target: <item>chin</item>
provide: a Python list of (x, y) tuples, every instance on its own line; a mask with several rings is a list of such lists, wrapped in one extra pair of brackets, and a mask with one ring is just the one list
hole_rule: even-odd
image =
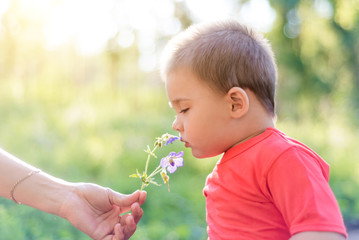
[(192, 148), (191, 151), (192, 151), (192, 155), (197, 158), (204, 158), (203, 155), (202, 153), (201, 155), (201, 153), (197, 151)]
[(214, 157), (220, 154), (221, 153), (216, 154), (212, 153), (213, 154), (209, 153), (199, 152), (192, 149), (192, 155), (197, 158), (201, 159), (202, 158), (207, 158)]

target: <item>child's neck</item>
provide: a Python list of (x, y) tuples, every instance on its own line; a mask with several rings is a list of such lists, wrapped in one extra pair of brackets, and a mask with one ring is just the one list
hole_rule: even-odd
[(268, 111), (258, 100), (253, 93), (249, 91), (248, 94), (250, 101), (250, 106), (249, 110), (245, 116), (240, 120), (239, 126), (241, 129), (240, 133), (238, 140), (235, 145), (237, 145), (246, 141), (263, 133), (266, 129), (271, 127), (275, 127), (274, 120), (273, 116)]
[(240, 144), (246, 141), (259, 135), (263, 133), (267, 128), (260, 130), (250, 135), (239, 141), (236, 145)]

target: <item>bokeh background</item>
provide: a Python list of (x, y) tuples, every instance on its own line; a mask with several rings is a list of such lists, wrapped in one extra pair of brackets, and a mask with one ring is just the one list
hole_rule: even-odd
[[(0, 0), (0, 147), (20, 158), (58, 177), (71, 181), (87, 181), (110, 187), (123, 193), (130, 193), (141, 187), (138, 179), (128, 178), (135, 170), (144, 168), (146, 156), (144, 149), (153, 143), (155, 138), (165, 132), (176, 134), (171, 128), (175, 113), (169, 108), (163, 84), (159, 77), (158, 68), (161, 51), (170, 37), (194, 23), (231, 17), (239, 20), (262, 32), (269, 40), (275, 52), (279, 70), (278, 90), (276, 97), (279, 129), (307, 144), (321, 155), (331, 166), (330, 184), (338, 200), (348, 229), (353, 231), (359, 227), (359, 51), (359, 0), (149, 0)], [(159, 187), (151, 186), (147, 188), (148, 196), (144, 209), (144, 215), (132, 239), (206, 239), (205, 202), (202, 192), (206, 176), (210, 173), (218, 158), (196, 159), (185, 149), (185, 165), (170, 177), (171, 193), (165, 186)], [(68, 240), (89, 238), (62, 219), (25, 206), (19, 206), (6, 199), (0, 199), (0, 239), (37, 239), (55, 239)], [(181, 150), (184, 146), (177, 142), (168, 149)]]

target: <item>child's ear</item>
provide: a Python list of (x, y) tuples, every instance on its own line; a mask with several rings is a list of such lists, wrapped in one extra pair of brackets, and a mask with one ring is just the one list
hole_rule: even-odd
[(248, 112), (249, 106), (249, 99), (247, 93), (242, 88), (238, 87), (233, 87), (228, 91), (227, 95), (227, 99), (231, 105), (231, 115), (235, 118), (239, 118), (246, 114)]

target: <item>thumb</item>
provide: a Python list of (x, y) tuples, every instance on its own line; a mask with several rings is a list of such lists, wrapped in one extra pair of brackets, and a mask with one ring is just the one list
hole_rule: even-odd
[(131, 206), (134, 202), (139, 202), (141, 194), (142, 193), (138, 190), (133, 193), (128, 195), (119, 193), (114, 191), (111, 191), (111, 195), (112, 195), (109, 199), (113, 200), (110, 203), (121, 207), (127, 207)]

